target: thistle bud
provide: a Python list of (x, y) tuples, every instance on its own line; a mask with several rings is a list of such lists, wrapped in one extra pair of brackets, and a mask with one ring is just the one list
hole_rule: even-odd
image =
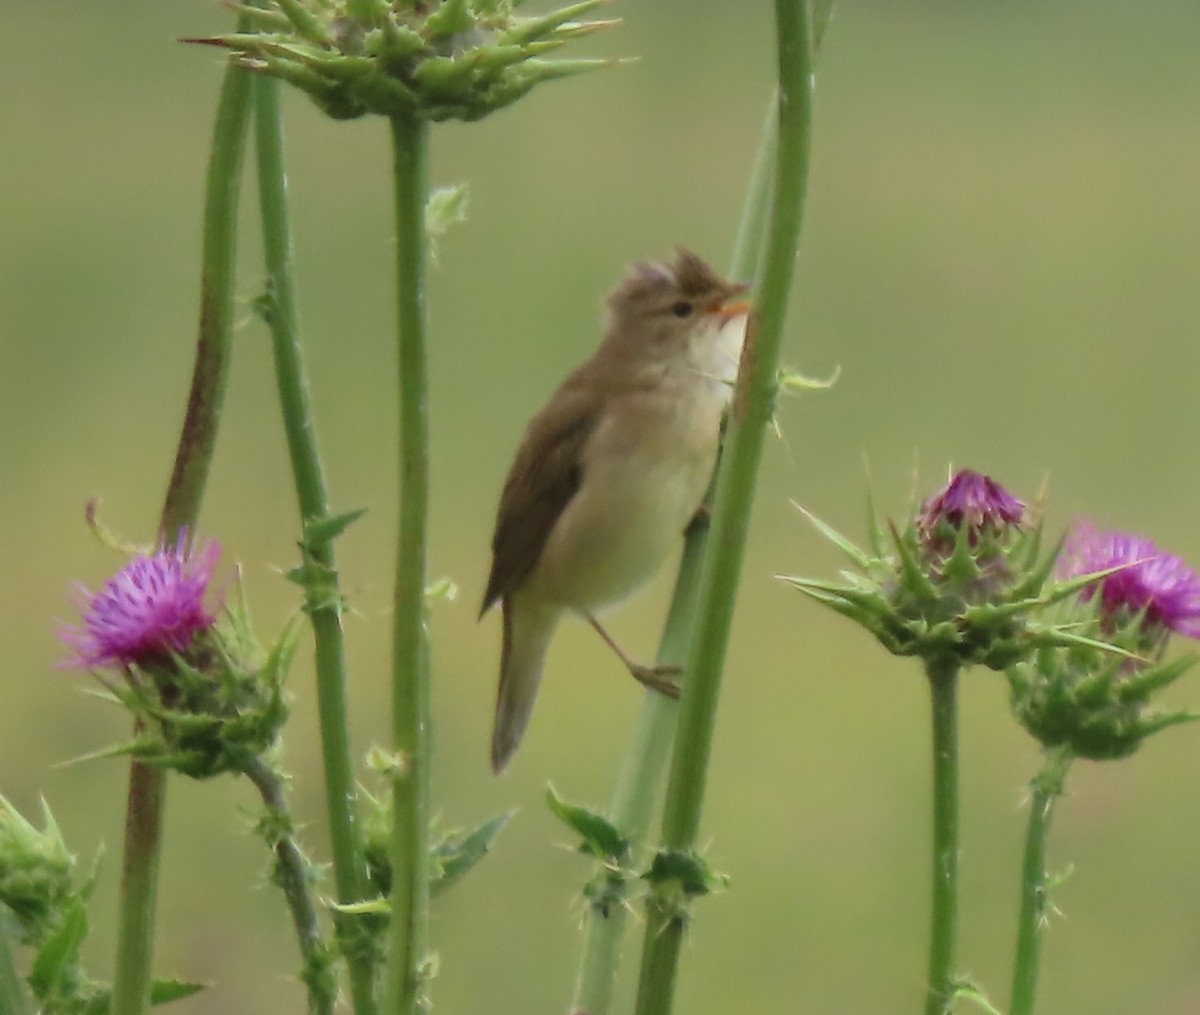
[(1098, 760), (1122, 757), (1132, 753), (1150, 733), (1199, 717), (1188, 710), (1163, 711), (1152, 707), (1152, 696), (1182, 676), (1196, 660), (1191, 655), (1164, 662), (1163, 654), (1171, 634), (1200, 638), (1200, 578), (1178, 557), (1164, 553), (1147, 538), (1114, 531), (1098, 532), (1088, 522), (1079, 523), (1065, 543), (1055, 570), (1064, 579), (1099, 575), (1054, 610), (1058, 621), (1095, 640), (1089, 644), (1082, 639), (1069, 648), (1047, 649), (1008, 670), (1013, 711), (1027, 730), (1047, 747), (1066, 745), (1078, 756)]
[(290, 625), (268, 653), (258, 647), (244, 602), (209, 607), (206, 602), (220, 550), (215, 540), (194, 551), (185, 532), (172, 547), (164, 545), (152, 554), (138, 554), (95, 594), (78, 585), (83, 624), (64, 627), (58, 635), (74, 652), (65, 665), (91, 669), (114, 697), (139, 719), (134, 739), (100, 752), (100, 756), (129, 753), (146, 763), (174, 769), (198, 779), (245, 768), (248, 762), (272, 746), (287, 714), (283, 685), (296, 642)]
[(75, 859), (67, 849), (55, 820), (43, 801), (43, 827), (40, 831), (20, 814), (4, 797), (0, 795), (0, 905), (6, 906), (15, 917), (22, 942), (32, 946), (39, 945), (57, 931), (63, 922), (65, 912), (75, 895), (73, 884)]
[(873, 516), (868, 553), (810, 514), (804, 512), (823, 535), (840, 548), (858, 570), (844, 573), (845, 583), (779, 576), (816, 600), (862, 624), (893, 654), (920, 657), (936, 667), (981, 664), (999, 671), (1028, 656), (1039, 646), (1074, 643), (1070, 631), (1041, 623), (1037, 611), (1075, 592), (1086, 579), (1047, 584), (1055, 556), (1040, 557), (1041, 523), (1029, 524), (1023, 503), (989, 477), (964, 469), (953, 476), (944, 488), (924, 500), (902, 530), (889, 523), (887, 536)]
[(331, 118), (350, 119), (370, 113), (388, 116), (415, 115), (430, 120), (477, 120), (523, 96), (538, 83), (608, 65), (613, 61), (594, 59), (547, 59), (548, 55), (575, 38), (616, 23), (577, 20), (609, 0), (585, 0), (533, 18), (515, 15), (510, 0), (444, 0), (427, 4), (392, 0), (276, 0), (261, 7), (245, 6), (238, 9), (257, 31), (183, 40), (231, 49), (239, 66), (284, 79), (305, 91)]

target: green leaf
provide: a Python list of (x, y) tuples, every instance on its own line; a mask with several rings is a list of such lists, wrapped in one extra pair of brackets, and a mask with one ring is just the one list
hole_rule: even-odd
[(330, 901), (326, 904), (335, 912), (350, 915), (361, 915), (390, 914), (390, 902), (383, 897), (351, 903), (339, 903)]
[(362, 508), (323, 518), (314, 519), (306, 521), (304, 525), (304, 545), (310, 549), (316, 546), (328, 543), (340, 536), (348, 527), (364, 515), (368, 509)]
[(43, 943), (36, 953), (28, 979), (31, 989), (38, 1000), (43, 1001), (59, 993), (60, 986), (77, 965), (79, 950), (88, 930), (87, 915), (81, 900), (75, 898), (65, 910), (62, 926)]
[(515, 810), (511, 810), (486, 822), (466, 835), (455, 833), (449, 834), (433, 847), (433, 858), (436, 871), (430, 882), (430, 893), (435, 896), (454, 884), (488, 853), (494, 839), (515, 814)]
[(565, 802), (556, 793), (552, 786), (547, 787), (547, 802), (552, 812), (584, 839), (578, 850), (601, 860), (621, 865), (628, 861), (630, 849), (630, 843), (607, 818), (582, 807)]
[(150, 990), (150, 999), (151, 1005), (159, 1005), (189, 997), (205, 989), (207, 985), (173, 979), (153, 980)]
[(462, 183), (451, 186), (437, 188), (428, 197), (425, 208), (424, 225), (427, 236), (432, 240), (440, 239), (452, 226), (466, 221), (466, 212), (469, 195), (469, 184)]
[(963, 979), (956, 979), (953, 984), (952, 999), (963, 998), (972, 1002), (989, 1015), (1003, 1015), (1000, 1011), (991, 1003), (981, 989), (970, 981)]
[(685, 895), (692, 896), (703, 895), (728, 886), (729, 876), (714, 871), (703, 857), (693, 851), (670, 851), (656, 853), (649, 869), (642, 878), (656, 886), (677, 881)]

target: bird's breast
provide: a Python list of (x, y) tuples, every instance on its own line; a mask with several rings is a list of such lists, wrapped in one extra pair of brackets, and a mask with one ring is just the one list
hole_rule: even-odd
[(577, 610), (590, 613), (625, 597), (652, 576), (678, 544), (683, 531), (700, 504), (715, 462), (723, 398), (710, 384), (666, 377), (611, 401), (583, 451), (581, 486), (554, 526), (532, 578), (547, 596)]

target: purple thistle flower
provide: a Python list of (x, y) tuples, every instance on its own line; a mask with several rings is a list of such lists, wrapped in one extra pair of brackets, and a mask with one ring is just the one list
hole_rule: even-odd
[[(1144, 612), (1146, 621), (1165, 631), (1173, 631), (1188, 637), (1200, 638), (1200, 577), (1179, 557), (1162, 552), (1153, 541), (1141, 536), (1115, 531), (1098, 532), (1090, 522), (1083, 521), (1077, 524), (1065, 543), (1056, 569), (1060, 577), (1069, 578), (1124, 565), (1128, 565), (1099, 582), (1102, 612), (1109, 618), (1134, 616)], [(1081, 591), (1081, 599), (1088, 600), (1095, 594), (1096, 584)]]
[(95, 594), (80, 584), (75, 586), (83, 621), (82, 626), (64, 626), (57, 634), (74, 653), (65, 665), (87, 668), (124, 667), (161, 657), (172, 652), (186, 652), (197, 634), (212, 627), (216, 615), (205, 609), (204, 600), (220, 554), (220, 545), (213, 539), (194, 553), (185, 532), (181, 532), (174, 547), (161, 546), (153, 555), (137, 555)]
[(956, 531), (965, 527), (976, 533), (989, 529), (998, 533), (1010, 526), (1019, 525), (1023, 518), (1025, 504), (987, 476), (969, 469), (962, 469), (952, 477), (946, 487), (923, 502), (917, 524), (922, 535), (928, 538), (944, 520)]

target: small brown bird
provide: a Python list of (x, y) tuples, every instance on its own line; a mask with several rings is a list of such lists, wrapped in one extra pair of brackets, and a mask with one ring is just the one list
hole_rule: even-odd
[(492, 544), (493, 562), (480, 616), (498, 601), (502, 604), (503, 634), (499, 685), (491, 750), (492, 771), (499, 773), (507, 765), (528, 724), (550, 640), (563, 613), (576, 612), (595, 628), (638, 680), (667, 694), (679, 694), (667, 668), (642, 666), (629, 660), (596, 620), (595, 612), (624, 598), (652, 576), (681, 536), (700, 505), (715, 464), (722, 414), (728, 405), (749, 305), (728, 303), (747, 287), (724, 279), (698, 257), (680, 247), (672, 264), (637, 262), (608, 298), (605, 334), (595, 354), (571, 373), (529, 423), (503, 488)]

